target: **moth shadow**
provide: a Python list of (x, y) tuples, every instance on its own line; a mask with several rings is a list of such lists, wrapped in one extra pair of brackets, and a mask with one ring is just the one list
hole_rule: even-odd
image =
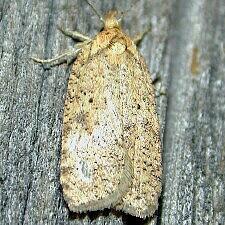
[(138, 224), (139, 225), (144, 225), (148, 223), (149, 221), (148, 219), (144, 219), (138, 218), (137, 217), (125, 214), (119, 211), (114, 210), (110, 209), (105, 209), (101, 211), (96, 211), (84, 213), (76, 213), (69, 211), (69, 220), (82, 220), (86, 218), (84, 217), (88, 217), (90, 221), (91, 222), (95, 221), (99, 219), (99, 217), (104, 217), (106, 218), (112, 215), (118, 218), (122, 218), (123, 224), (130, 225)]
[[(105, 209), (100, 211), (95, 211), (83, 213), (76, 213), (69, 210), (69, 220), (74, 220), (76, 219), (81, 220), (88, 216), (88, 219), (89, 217), (90, 221), (94, 221), (98, 219), (100, 217), (108, 217), (110, 213), (111, 213), (113, 212), (109, 209)], [(115, 214), (114, 212), (113, 214)]]
[(135, 225), (133, 224), (138, 225), (147, 225), (148, 219), (144, 219), (129, 215), (125, 214), (123, 216), (123, 223), (127, 225)]

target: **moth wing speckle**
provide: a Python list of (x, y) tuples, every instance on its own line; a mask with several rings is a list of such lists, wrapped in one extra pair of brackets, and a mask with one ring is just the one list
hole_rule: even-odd
[(101, 54), (89, 58), (84, 64), (80, 62), (85, 61), (86, 55), (82, 53), (73, 66), (71, 75), (69, 80), (67, 97), (65, 103), (62, 145), (61, 168), (61, 182), (63, 189), (64, 196), (71, 211), (82, 212), (108, 208), (120, 201), (121, 197), (127, 192), (131, 184), (133, 171), (130, 157), (127, 151), (123, 146), (123, 114), (121, 110), (121, 102), (119, 98), (119, 91), (117, 81), (113, 71), (106, 70), (108, 65)]
[[(141, 56), (136, 59), (128, 52), (126, 54), (126, 59), (123, 64), (122, 63), (118, 69), (118, 73), (123, 79), (121, 83), (126, 91), (125, 95), (123, 95), (122, 99), (124, 106), (124, 116), (126, 119), (125, 125), (126, 129), (126, 139), (134, 147), (129, 149), (129, 154), (132, 159), (134, 173), (131, 187), (116, 208), (135, 216), (144, 218), (153, 215), (158, 206), (158, 199), (161, 192), (161, 178), (162, 174), (161, 157), (161, 148), (159, 130), (159, 125), (156, 110), (154, 90), (148, 70)], [(127, 67), (128, 73), (122, 73), (123, 69), (122, 67)]]

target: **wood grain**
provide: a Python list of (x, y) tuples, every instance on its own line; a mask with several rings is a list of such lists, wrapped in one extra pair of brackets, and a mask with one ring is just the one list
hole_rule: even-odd
[[(126, 11), (133, 4), (131, 11), (124, 16), (123, 23), (124, 30), (132, 36), (152, 26), (151, 32), (147, 33), (140, 44), (140, 50), (146, 60), (158, 90), (166, 93), (157, 97), (157, 105), (160, 118), (163, 144), (163, 164), (164, 168), (163, 191), (158, 212), (154, 218), (144, 221), (116, 212), (107, 211), (78, 215), (70, 213), (63, 199), (59, 179), (59, 164), (63, 108), (70, 67), (63, 65), (47, 70), (29, 60), (31, 56), (49, 58), (58, 54), (74, 44), (71, 40), (66, 39), (57, 29), (57, 25), (75, 29), (92, 36), (100, 30), (101, 24), (85, 1), (64, 0), (28, 1), (0, 0), (0, 185), (1, 189), (0, 200), (0, 224), (111, 224), (115, 225), (130, 224), (178, 224), (225, 224), (225, 174), (225, 68), (224, 64), (225, 58), (225, 28), (224, 24), (225, 12), (225, 0), (188, 0), (154, 0), (128, 1), (94, 1), (97, 9), (104, 13), (113, 8)], [(198, 48), (198, 72), (193, 76), (191, 67), (193, 48)]]

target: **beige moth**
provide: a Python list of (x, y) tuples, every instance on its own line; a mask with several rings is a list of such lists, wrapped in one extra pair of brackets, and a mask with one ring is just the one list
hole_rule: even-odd
[[(162, 174), (161, 157), (161, 150), (158, 118), (157, 118), (154, 89), (145, 61), (138, 51), (134, 40), (122, 31), (115, 11), (109, 11), (102, 20), (104, 24), (103, 30), (94, 37), (90, 38), (75, 31), (73, 32), (62, 30), (65, 34), (81, 41), (76, 47), (76, 51), (72, 53), (77, 58), (73, 64), (68, 84), (67, 95), (65, 102), (63, 122), (60, 180), (64, 197), (70, 210), (78, 213), (83, 212), (101, 210), (108, 208), (119, 210), (137, 217), (145, 218), (153, 215), (158, 206), (158, 201), (161, 191), (161, 178)], [(32, 59), (40, 63), (50, 63), (62, 59), (70, 54), (66, 53), (54, 59), (48, 60)]]

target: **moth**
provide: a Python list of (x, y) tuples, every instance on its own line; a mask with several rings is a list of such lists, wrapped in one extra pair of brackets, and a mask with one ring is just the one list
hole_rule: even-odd
[[(76, 59), (72, 66), (71, 74), (69, 78), (64, 110), (63, 122), (60, 181), (63, 189), (63, 194), (70, 210), (76, 212), (85, 212), (113, 208), (140, 218), (152, 216), (158, 206), (158, 201), (161, 191), (161, 178), (162, 174), (161, 157), (161, 149), (158, 118), (157, 117), (154, 89), (147, 66), (136, 45), (137, 39), (133, 39), (122, 31), (116, 11), (109, 11), (102, 20), (104, 24), (103, 30), (92, 38), (75, 31), (60, 30), (65, 34), (81, 41), (72, 54)], [(35, 61), (43, 64), (61, 60), (70, 54), (66, 53), (54, 59), (44, 60), (33, 58)]]

